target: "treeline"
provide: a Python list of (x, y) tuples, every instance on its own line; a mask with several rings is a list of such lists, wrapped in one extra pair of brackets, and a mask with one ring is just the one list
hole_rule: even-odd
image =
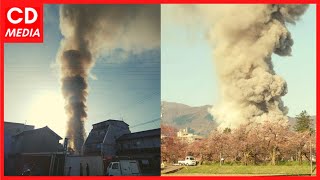
[(161, 152), (162, 160), (170, 163), (174, 163), (188, 155), (194, 156), (201, 164), (205, 162), (220, 162), (221, 158), (223, 158), (225, 163), (240, 163), (244, 165), (255, 164), (268, 164), (275, 165), (281, 162), (292, 161), (297, 161), (301, 164), (304, 160), (309, 161), (313, 159), (310, 156), (310, 147), (313, 157), (315, 154), (315, 133), (312, 127), (312, 120), (305, 110), (296, 117), (297, 121), (294, 127), (290, 129), (289, 125), (278, 122), (273, 122), (269, 121), (262, 123), (250, 123), (242, 125), (236, 129), (232, 129), (227, 128), (222, 131), (217, 130), (213, 130), (208, 137), (201, 140), (190, 143), (183, 139), (178, 138), (176, 135), (177, 129), (174, 128), (168, 125), (161, 125), (162, 133), (162, 139), (161, 137), (162, 147)]

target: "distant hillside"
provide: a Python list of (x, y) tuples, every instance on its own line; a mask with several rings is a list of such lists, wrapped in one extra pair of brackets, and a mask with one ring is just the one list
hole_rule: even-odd
[[(162, 123), (170, 125), (178, 129), (180, 129), (188, 127), (193, 133), (205, 136), (209, 134), (213, 129), (217, 127), (216, 123), (213, 116), (207, 110), (213, 106), (207, 105), (196, 107), (194, 107), (179, 103), (162, 101)], [(293, 117), (289, 117), (289, 124), (292, 130), (297, 120)], [(315, 129), (315, 116), (312, 116), (313, 120), (313, 126)]]
[(188, 127), (190, 131), (194, 133), (194, 134), (205, 135), (209, 134), (213, 128), (214, 129), (217, 126), (214, 120), (214, 119), (210, 113), (208, 113), (208, 109), (212, 107), (213, 106), (208, 105), (197, 107), (193, 107), (183, 104), (171, 102), (167, 102), (163, 101), (162, 104), (162, 123), (171, 125), (172, 126), (178, 129), (180, 129)]

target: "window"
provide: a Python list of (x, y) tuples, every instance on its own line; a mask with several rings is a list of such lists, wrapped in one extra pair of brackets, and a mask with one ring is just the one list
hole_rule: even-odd
[(112, 169), (118, 169), (118, 163), (114, 163), (112, 166)]
[(149, 165), (149, 161), (147, 160), (142, 160), (142, 162), (141, 160), (142, 164)]

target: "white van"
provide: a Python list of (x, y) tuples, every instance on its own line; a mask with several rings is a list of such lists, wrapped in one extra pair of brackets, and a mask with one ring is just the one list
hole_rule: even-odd
[(111, 176), (137, 176), (141, 175), (141, 173), (138, 162), (137, 160), (118, 160), (120, 161), (112, 162), (110, 163), (107, 169), (106, 175)]

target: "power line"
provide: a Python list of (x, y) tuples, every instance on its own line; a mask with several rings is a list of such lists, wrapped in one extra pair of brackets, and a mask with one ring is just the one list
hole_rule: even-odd
[(108, 115), (110, 116), (116, 114), (117, 114), (123, 110), (121, 109), (129, 109), (129, 107), (137, 107), (137, 104), (141, 104), (149, 99), (150, 99), (154, 96), (160, 94), (160, 92), (155, 92), (146, 97), (141, 99), (138, 99), (134, 104), (136, 105), (131, 105), (124, 107), (120, 108), (122, 107), (118, 108), (120, 110), (113, 112), (109, 112)]
[(154, 122), (159, 121), (162, 119), (160, 117), (155, 119), (142, 123), (131, 126), (129, 127), (132, 128), (139, 127), (139, 126), (147, 124)]

